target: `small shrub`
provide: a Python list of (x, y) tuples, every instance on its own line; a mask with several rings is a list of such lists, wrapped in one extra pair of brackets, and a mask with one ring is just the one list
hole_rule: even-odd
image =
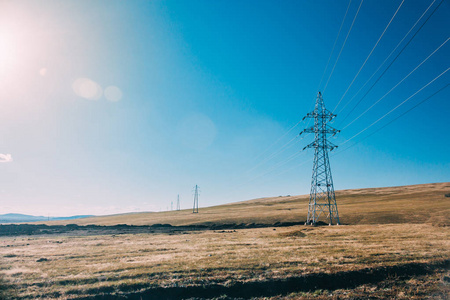
[(446, 197), (450, 197), (450, 193), (446, 193), (445, 196)]
[(2, 277), (0, 277), (0, 299), (17, 299), (17, 294), (15, 286), (12, 285), (8, 282)]
[(323, 294), (323, 290), (322, 289), (317, 289), (319, 290), (316, 290), (313, 292), (313, 296), (318, 296)]
[(49, 260), (46, 258), (41, 258), (35, 261), (38, 262), (44, 262)]

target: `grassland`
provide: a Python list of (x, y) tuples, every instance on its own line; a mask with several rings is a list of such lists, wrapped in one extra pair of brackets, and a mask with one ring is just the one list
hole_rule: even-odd
[[(48, 235), (3, 237), (0, 241), (0, 271), (4, 278), (3, 287), (0, 291), (0, 297), (19, 299), (233, 299), (388, 299), (448, 299), (450, 295), (450, 234), (449, 225), (450, 199), (443, 196), (450, 191), (450, 183), (391, 188), (341, 191), (337, 194), (342, 222), (349, 225), (312, 227), (303, 225), (229, 230), (194, 230), (128, 234), (104, 234), (79, 236)], [(170, 223), (174, 225), (250, 223), (271, 223), (304, 220), (306, 213), (304, 206), (305, 196), (268, 198), (202, 209), (197, 216), (185, 211), (176, 212), (121, 215), (91, 219), (77, 220), (81, 224), (143, 224)]]
[[(336, 196), (338, 203), (339, 213), (343, 224), (355, 225), (362, 224), (411, 223), (415, 224), (432, 223), (436, 225), (450, 225), (450, 198), (445, 198), (445, 193), (450, 193), (450, 183), (435, 183), (418, 185), (382, 188), (347, 190), (337, 191)], [(306, 220), (309, 195), (301, 196), (285, 196), (264, 198), (211, 207), (200, 208), (200, 214), (192, 214), (192, 210), (173, 211), (154, 213), (138, 213), (107, 216), (66, 221), (44, 222), (48, 224), (67, 224), (72, 223), (80, 225), (94, 224), (99, 225), (112, 225), (121, 224), (138, 225), (169, 224), (178, 226), (182, 225), (205, 224), (232, 224), (249, 223), (272, 224), (278, 222), (297, 222)], [(207, 203), (207, 198), (201, 200)]]

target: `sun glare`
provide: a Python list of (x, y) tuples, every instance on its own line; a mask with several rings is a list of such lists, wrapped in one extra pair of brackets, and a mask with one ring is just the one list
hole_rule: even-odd
[(51, 28), (44, 26), (45, 22), (41, 22), (40, 17), (30, 12), (29, 7), (18, 5), (12, 2), (1, 3), (0, 10), (0, 75), (4, 84), (16, 86), (24, 82), (25, 77), (30, 78), (37, 75), (35, 72), (46, 66), (42, 66), (42, 61), (49, 54), (50, 34)]
[(17, 37), (6, 27), (0, 27), (0, 72), (7, 72), (11, 70), (15, 66), (17, 62), (17, 56), (18, 50), (17, 43), (18, 45)]

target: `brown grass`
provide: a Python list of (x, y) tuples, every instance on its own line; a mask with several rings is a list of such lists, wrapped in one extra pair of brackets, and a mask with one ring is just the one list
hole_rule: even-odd
[[(102, 292), (133, 291), (153, 287), (193, 286), (215, 284), (228, 285), (238, 282), (264, 281), (314, 273), (331, 273), (389, 266), (407, 263), (428, 263), (450, 259), (450, 229), (422, 224), (398, 225), (367, 225), (320, 227), (295, 226), (282, 228), (246, 229), (234, 231), (207, 231), (176, 235), (158, 234), (147, 234), (112, 236), (66, 237), (3, 238), (0, 250), (2, 274), (17, 287), (18, 297), (66, 299), (75, 295), (89, 296)], [(47, 260), (38, 262), (42, 257)]]
[[(374, 270), (415, 263), (429, 265), (450, 260), (450, 237), (449, 216), (450, 202), (444, 195), (450, 188), (449, 182), (403, 187), (338, 191), (337, 198), (342, 222), (353, 225), (316, 227), (300, 226), (214, 231), (188, 231), (171, 234), (156, 233), (86, 236), (26, 236), (6, 237), (0, 238), (0, 274), (6, 281), (0, 291), (14, 299), (72, 299), (104, 294), (108, 296), (142, 292), (154, 288), (210, 287), (216, 285), (224, 287), (261, 282), (267, 282), (317, 274), (342, 274), (355, 271)], [(170, 223), (174, 225), (239, 223), (266, 223), (303, 221), (306, 215), (307, 196), (259, 199), (215, 207), (200, 209), (200, 214), (193, 214), (189, 211), (158, 213), (129, 214), (77, 220), (77, 224), (143, 224)], [(450, 296), (448, 280), (449, 271), (444, 269), (423, 274), (399, 277), (394, 274), (380, 280), (337, 289), (299, 290), (291, 294), (271, 295), (263, 299), (358, 299), (372, 297), (376, 299), (422, 299), (430, 297), (444, 299)], [(216, 299), (229, 299), (224, 296)]]
[[(445, 225), (450, 226), (450, 198), (444, 196), (450, 191), (450, 183), (437, 183), (396, 187), (336, 191), (336, 197), (342, 224), (371, 224), (404, 223)], [(309, 195), (265, 198), (212, 207), (200, 208), (200, 214), (192, 214), (192, 210), (151, 213), (138, 213), (107, 216), (65, 221), (41, 222), (48, 224), (67, 224), (72, 223), (82, 225), (92, 224), (105, 225), (125, 224), (134, 225), (150, 225), (159, 223), (177, 225), (243, 223), (255, 223), (272, 224), (276, 222), (301, 222), (306, 220)]]

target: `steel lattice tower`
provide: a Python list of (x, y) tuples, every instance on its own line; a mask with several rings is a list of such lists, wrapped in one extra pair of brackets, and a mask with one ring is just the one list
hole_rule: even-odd
[(340, 224), (334, 189), (329, 160), (328, 152), (337, 147), (327, 140), (327, 134), (332, 134), (332, 136), (341, 131), (327, 125), (336, 115), (326, 109), (320, 92), (318, 92), (314, 110), (306, 115), (303, 119), (308, 118), (314, 119), (314, 126), (305, 129), (299, 134), (306, 133), (314, 133), (315, 137), (314, 141), (302, 149), (314, 148), (315, 152), (313, 166), (312, 178), (308, 211), (307, 219), (305, 224), (315, 225), (319, 220), (322, 215), (327, 216), (325, 220), (331, 225), (334, 223), (338, 225)]
[(177, 195), (177, 206), (176, 210), (179, 211), (180, 209), (180, 202), (179, 195)]
[(194, 189), (194, 198), (193, 213), (198, 213), (198, 197), (199, 193), (198, 189), (199, 191), (198, 185), (196, 185)]

